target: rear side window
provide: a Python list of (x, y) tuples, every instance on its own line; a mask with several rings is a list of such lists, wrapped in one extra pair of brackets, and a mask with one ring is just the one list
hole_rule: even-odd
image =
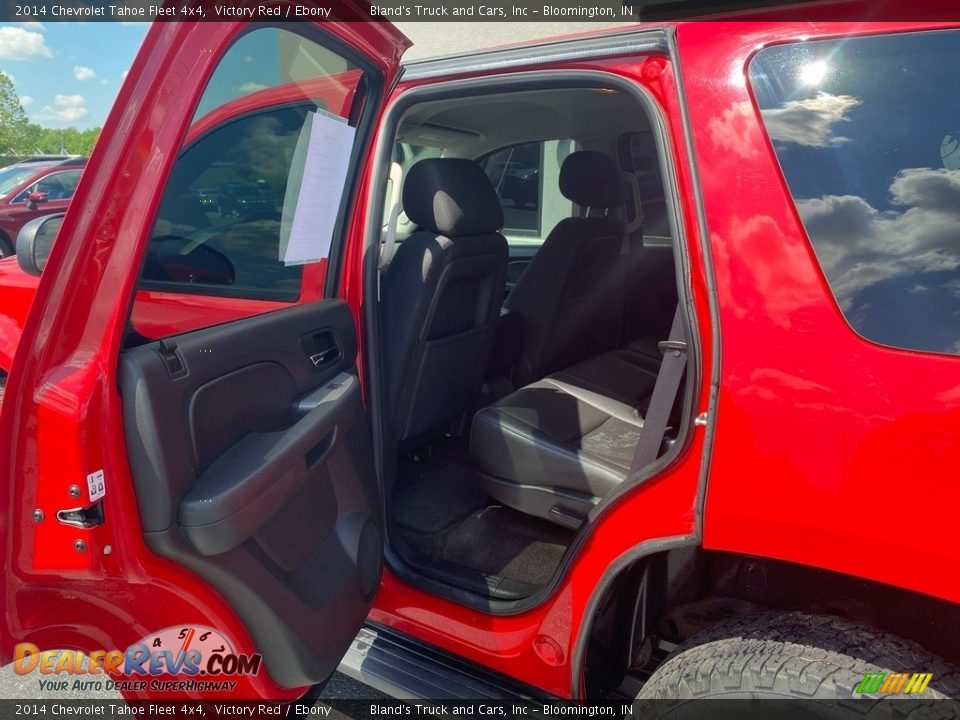
[(955, 31), (935, 31), (786, 45), (762, 49), (750, 64), (749, 77), (768, 133), (815, 253), (846, 320), (864, 338), (893, 347), (960, 354), (960, 82), (960, 34)]
[(504, 234), (515, 244), (539, 244), (560, 220), (571, 217), (574, 212), (573, 203), (562, 196), (559, 190), (559, 171), (564, 159), (576, 149), (574, 140), (560, 139), (519, 144), (503, 148), (483, 156), (478, 160), (497, 192), (504, 214)]
[(352, 127), (363, 86), (363, 73), (340, 55), (298, 34), (275, 28), (260, 28), (242, 36), (224, 56), (204, 91), (160, 204), (141, 277), (141, 288), (170, 292), (292, 302), (300, 298), (303, 265), (327, 260), (348, 170), (343, 161), (349, 159), (356, 137)]

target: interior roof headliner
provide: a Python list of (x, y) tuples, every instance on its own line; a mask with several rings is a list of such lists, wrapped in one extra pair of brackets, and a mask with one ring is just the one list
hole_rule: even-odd
[(424, 102), (411, 108), (401, 120), (398, 137), (406, 143), (444, 147), (452, 155), (476, 157), (490, 150), (521, 142), (559, 138), (571, 138), (588, 145), (618, 137), (625, 132), (647, 129), (649, 125), (642, 106), (635, 98), (619, 90), (595, 88), (561, 88), (498, 94)]

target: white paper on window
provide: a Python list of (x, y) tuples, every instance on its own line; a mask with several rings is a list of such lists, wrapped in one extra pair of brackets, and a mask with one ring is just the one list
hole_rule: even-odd
[(356, 131), (341, 118), (320, 112), (308, 113), (296, 147), (284, 200), (279, 251), (279, 259), (286, 265), (295, 265), (318, 261), (329, 256), (330, 248), (343, 196)]

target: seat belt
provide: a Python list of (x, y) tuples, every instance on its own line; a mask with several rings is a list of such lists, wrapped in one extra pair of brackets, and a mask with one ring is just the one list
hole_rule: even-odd
[(668, 339), (658, 344), (663, 356), (648, 410), (642, 426), (630, 470), (634, 472), (654, 462), (659, 454), (661, 444), (667, 428), (671, 412), (682, 380), (687, 358), (687, 347), (679, 303)]

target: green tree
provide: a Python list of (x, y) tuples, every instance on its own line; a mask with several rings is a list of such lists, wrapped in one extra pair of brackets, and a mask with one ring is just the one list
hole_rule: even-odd
[(82, 130), (71, 128), (56, 129), (43, 127), (34, 123), (30, 123), (20, 103), (14, 84), (7, 75), (0, 71), (0, 167), (27, 156), (37, 154), (58, 154), (63, 150), (68, 154), (89, 156), (101, 130), (99, 127)]
[(13, 83), (7, 74), (0, 72), (0, 155), (15, 155), (23, 152), (23, 145), (28, 124), (26, 115), (21, 105)]

